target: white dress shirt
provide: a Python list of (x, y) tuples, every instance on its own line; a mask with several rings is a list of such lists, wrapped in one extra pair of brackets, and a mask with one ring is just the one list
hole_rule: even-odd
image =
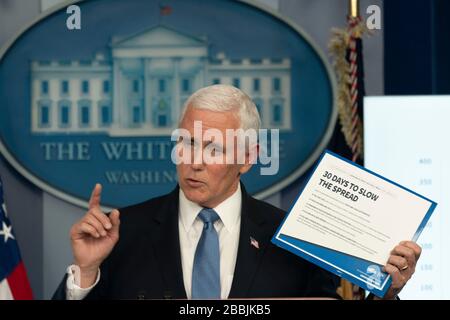
[[(221, 298), (226, 299), (230, 292), (232, 284), (238, 249), (241, 218), (241, 211), (242, 197), (239, 183), (237, 190), (228, 198), (214, 208), (220, 218), (213, 224), (218, 234), (220, 250), (220, 270)], [(187, 199), (182, 190), (180, 188), (179, 197), (179, 233), (182, 269), (184, 286), (189, 300), (191, 297), (191, 289), (193, 265), (196, 247), (202, 233), (203, 227), (203, 222), (198, 218), (198, 214), (203, 207)], [(66, 300), (81, 300), (96, 286), (100, 278), (100, 270), (99, 270), (96, 281), (91, 287), (83, 289), (75, 284), (75, 278), (73, 274), (74, 265), (68, 267), (67, 271), (68, 275), (66, 285)]]
[[(239, 185), (234, 194), (218, 205), (214, 209), (220, 218), (213, 224), (218, 234), (220, 251), (220, 272), (221, 298), (226, 299), (229, 295), (233, 279), (239, 239), (241, 210), (241, 190)], [(184, 285), (188, 299), (191, 299), (191, 289), (193, 265), (196, 247), (202, 233), (204, 224), (198, 216), (198, 214), (203, 208), (197, 204), (187, 199), (180, 188), (179, 199), (180, 208), (179, 221), (179, 229), (181, 256)]]

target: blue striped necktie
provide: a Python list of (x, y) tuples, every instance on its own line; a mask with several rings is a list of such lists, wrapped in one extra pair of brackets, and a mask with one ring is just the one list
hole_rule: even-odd
[(192, 278), (192, 299), (220, 299), (220, 258), (218, 234), (214, 227), (214, 222), (220, 219), (217, 213), (213, 209), (203, 208), (197, 216), (203, 221), (204, 225), (201, 237), (197, 245), (194, 260)]

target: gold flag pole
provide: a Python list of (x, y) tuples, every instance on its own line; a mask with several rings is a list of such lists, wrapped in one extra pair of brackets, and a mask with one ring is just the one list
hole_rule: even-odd
[[(332, 43), (332, 48), (335, 54), (335, 56), (341, 58), (335, 61), (335, 68), (337, 68), (340, 75), (341, 93), (341, 102), (340, 111), (344, 110), (344, 118), (341, 113), (341, 123), (346, 123), (347, 126), (342, 125), (350, 137), (352, 119), (350, 117), (347, 109), (351, 104), (351, 93), (348, 86), (349, 77), (347, 69), (350, 68), (346, 59), (347, 48), (349, 47), (349, 41), (354, 41), (354, 37), (360, 37), (362, 32), (360, 28), (356, 27), (359, 17), (359, 0), (348, 0), (348, 21), (349, 25), (347, 30), (337, 34), (337, 38)], [(338, 293), (346, 300), (358, 300), (364, 298), (364, 292), (347, 280), (341, 279), (341, 284)]]
[(349, 16), (353, 18), (355, 18), (359, 16), (359, 0), (349, 0)]
[[(352, 300), (356, 298), (357, 299), (358, 297), (354, 295), (354, 287), (352, 283), (346, 280), (342, 279), (341, 280), (340, 287), (338, 290), (344, 300)], [(355, 19), (359, 17), (359, 1), (357, 0), (349, 0), (348, 3), (348, 18), (351, 19)]]

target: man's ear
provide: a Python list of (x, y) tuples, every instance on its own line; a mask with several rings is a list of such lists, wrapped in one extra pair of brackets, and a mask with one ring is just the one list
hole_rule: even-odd
[(259, 152), (259, 146), (260, 145), (256, 144), (253, 146), (249, 147), (249, 151), (247, 152), (246, 153), (245, 164), (242, 165), (239, 170), (238, 177), (243, 174), (244, 174), (250, 170), (253, 165), (257, 163), (257, 160)]
[(257, 163), (258, 156), (259, 154), (260, 148), (259, 144), (255, 144), (255, 145), (249, 147), (249, 149), (246, 155), (246, 163), (248, 163), (252, 165)]

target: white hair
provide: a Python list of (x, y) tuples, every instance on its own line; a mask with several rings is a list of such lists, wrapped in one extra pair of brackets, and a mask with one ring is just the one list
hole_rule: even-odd
[(218, 84), (205, 87), (198, 90), (191, 95), (184, 105), (180, 118), (180, 124), (187, 110), (190, 107), (198, 109), (203, 109), (218, 112), (225, 112), (232, 111), (236, 113), (240, 122), (240, 128), (246, 130), (250, 129), (259, 130), (261, 125), (260, 117), (256, 106), (249, 96), (241, 90), (231, 85)]

